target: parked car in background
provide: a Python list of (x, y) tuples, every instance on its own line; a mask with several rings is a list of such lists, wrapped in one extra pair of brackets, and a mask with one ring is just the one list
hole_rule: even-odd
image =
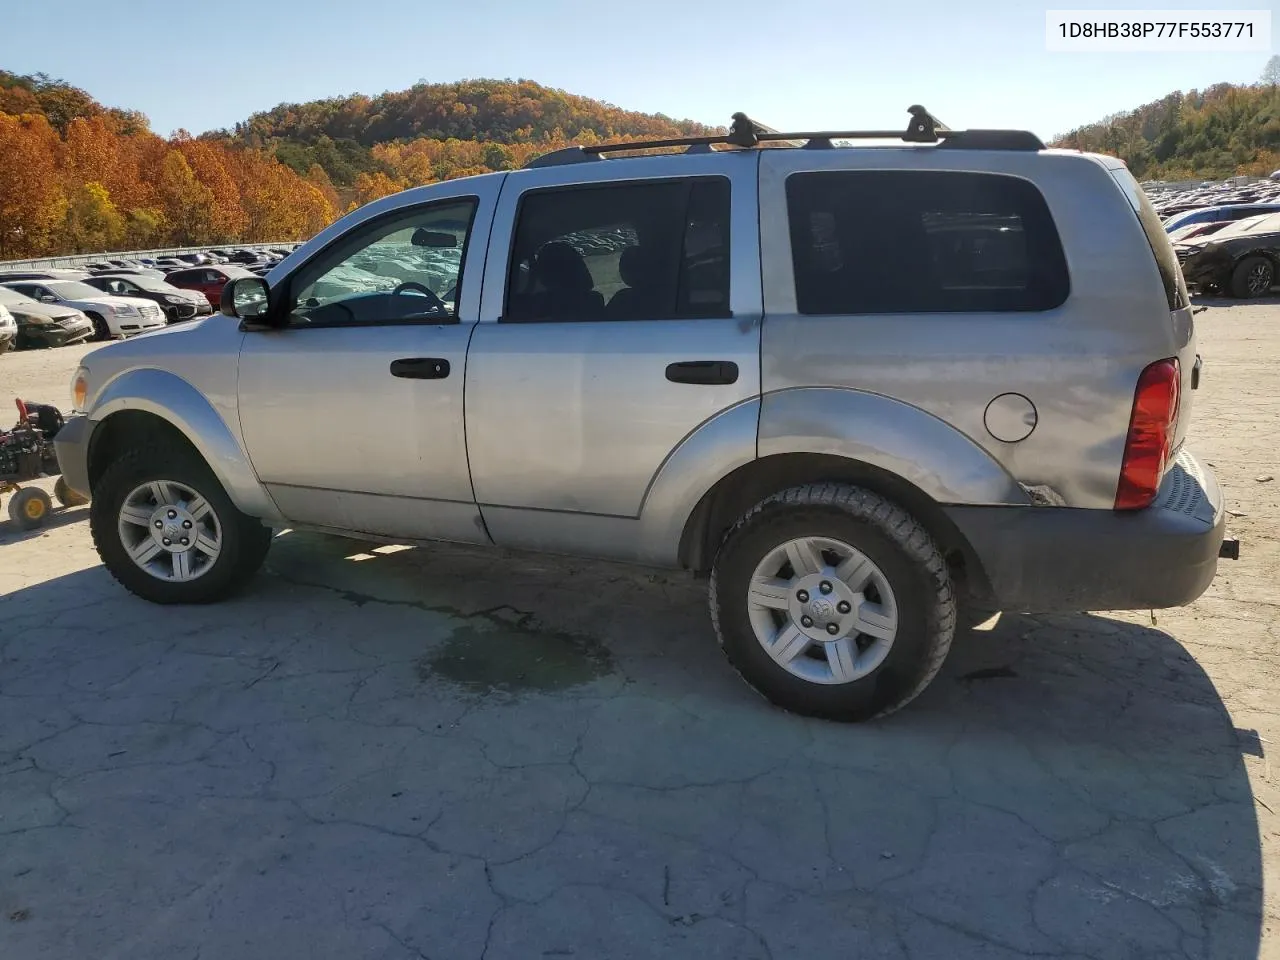
[(206, 316), (213, 312), (211, 304), (201, 293), (176, 287), (161, 279), (145, 276), (122, 274), (104, 274), (88, 278), (85, 283), (109, 294), (150, 300), (159, 305), (164, 312), (169, 323)]
[(1240, 203), (1202, 207), (1172, 216), (1164, 222), (1165, 232), (1170, 233), (1182, 227), (1202, 223), (1236, 221), (1263, 214), (1280, 212), (1280, 203)]
[(191, 265), (174, 257), (162, 257), (155, 260), (153, 264), (156, 268), (165, 271), (184, 268)]
[(0, 355), (16, 348), (18, 329), (16, 321), (6, 306), (0, 303)]
[(227, 264), (206, 266), (175, 271), (166, 275), (166, 282), (182, 289), (198, 291), (206, 297), (210, 305), (214, 307), (219, 306), (222, 289), (230, 279), (253, 275), (250, 271), (238, 266)]
[(1280, 213), (1248, 219), (1220, 230), (1208, 236), (1178, 245), (1176, 249), (1186, 282), (1205, 290), (1243, 299), (1261, 297), (1270, 291), (1280, 277)]
[(163, 280), (165, 276), (165, 271), (158, 269), (143, 267), (123, 268), (113, 267), (91, 271), (91, 276), (106, 275), (116, 276), (123, 275), (143, 276), (158, 280)]
[(165, 327), (166, 322), (163, 312), (157, 304), (145, 300), (109, 295), (81, 281), (53, 280), (49, 281), (22, 281), (5, 285), (42, 303), (55, 304), (80, 310), (92, 321), (95, 337), (102, 340), (129, 336)]
[(46, 270), (14, 271), (6, 271), (0, 268), (0, 283), (24, 280), (81, 280), (89, 275), (88, 271), (82, 270), (55, 269), (51, 268)]
[(0, 283), (0, 304), (7, 308), (17, 325), (17, 344), (18, 348), (43, 347), (54, 347), (85, 340), (94, 333), (93, 322), (82, 311), (57, 304), (42, 303)]

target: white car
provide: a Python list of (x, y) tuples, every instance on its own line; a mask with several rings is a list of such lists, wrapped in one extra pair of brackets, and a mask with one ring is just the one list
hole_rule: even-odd
[(164, 328), (167, 322), (161, 307), (153, 301), (107, 294), (80, 281), (64, 280), (26, 280), (2, 284), (42, 303), (61, 305), (80, 310), (93, 321), (96, 339), (121, 338)]
[(0, 303), (0, 355), (16, 347), (18, 329), (16, 321), (8, 309)]

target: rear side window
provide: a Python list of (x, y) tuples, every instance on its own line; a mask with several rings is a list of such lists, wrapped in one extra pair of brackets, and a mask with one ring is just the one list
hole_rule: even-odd
[(1166, 230), (1149, 198), (1127, 168), (1111, 168), (1110, 173), (1119, 185), (1138, 218), (1156, 261), (1170, 310), (1181, 309), (1189, 304), (1188, 295), (1178, 262)]
[(1063, 304), (1069, 292), (1069, 276), (1058, 233), (1042, 194), (1026, 180), (995, 174), (923, 171), (843, 171), (793, 174), (786, 185), (798, 309), (801, 314), (872, 314), (1043, 311)]

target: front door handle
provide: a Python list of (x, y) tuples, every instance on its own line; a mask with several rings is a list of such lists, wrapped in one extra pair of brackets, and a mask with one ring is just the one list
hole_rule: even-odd
[(666, 379), (672, 382), (705, 385), (724, 385), (736, 383), (739, 375), (737, 363), (730, 361), (685, 361), (669, 364), (666, 369)]
[(450, 364), (447, 359), (427, 357), (394, 359), (390, 365), (390, 371), (392, 376), (411, 379), (443, 379), (448, 377), (450, 372)]

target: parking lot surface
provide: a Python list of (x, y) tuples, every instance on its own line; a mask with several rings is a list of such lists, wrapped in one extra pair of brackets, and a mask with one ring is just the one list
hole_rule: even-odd
[[(1280, 743), (1280, 483), (1275, 441), (1280, 414), (1280, 303), (1211, 306), (1197, 317), (1205, 371), (1194, 401), (1193, 445), (1222, 478), (1242, 551), (1195, 606), (1171, 612), (1005, 618), (960, 636), (942, 675), (920, 699), (891, 720), (853, 727), (791, 717), (754, 696), (721, 658), (707, 619), (704, 586), (680, 575), (444, 546), (408, 550), (285, 531), (246, 595), (212, 608), (160, 608), (126, 595), (98, 565), (81, 507), (30, 534), (0, 523), (0, 958), (43, 958), (650, 958), (1171, 958), (1280, 958), (1280, 792), (1271, 761)], [(67, 382), (84, 347), (0, 356), (0, 396), (67, 404)]]

